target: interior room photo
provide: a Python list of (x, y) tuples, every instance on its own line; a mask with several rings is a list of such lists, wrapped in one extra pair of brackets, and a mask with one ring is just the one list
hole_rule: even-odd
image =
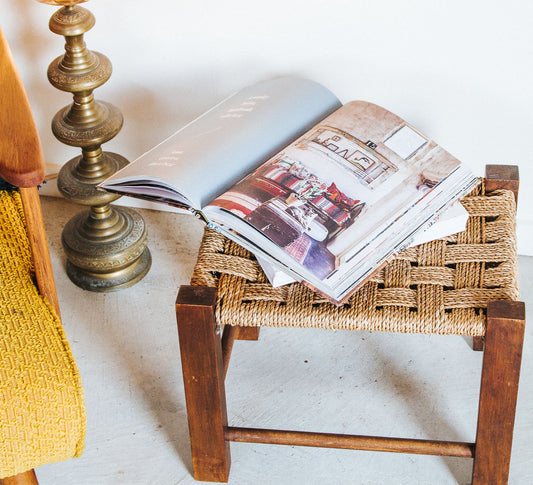
[(533, 279), (532, 154), (529, 141), (533, 127), (532, 3), (472, 0), (468, 2), (306, 0), (160, 2), (84, 0), (19, 0), (0, 3), (0, 485), (170, 485), (204, 483), (256, 484), (437, 485), (527, 485), (533, 483)]

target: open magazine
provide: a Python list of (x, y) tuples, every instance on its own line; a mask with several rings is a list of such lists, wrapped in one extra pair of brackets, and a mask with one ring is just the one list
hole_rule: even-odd
[(368, 276), (425, 229), (455, 201), (472, 189), (478, 180), (463, 164), (396, 115), (376, 105), (361, 100), (342, 105), (331, 92), (317, 83), (297, 78), (279, 78), (252, 86), (227, 99), (98, 186), (106, 190), (167, 203), (192, 211), (214, 228), (253, 252), (262, 260), (297, 280), (306, 283), (336, 303), (344, 301)]
[[(441, 238), (444, 238), (465, 230), (468, 220), (469, 215), (466, 209), (457, 201), (444, 211), (422, 230), (415, 233), (409, 242), (405, 247), (412, 247)], [(297, 280), (271, 263), (265, 260), (260, 256), (255, 256), (267, 278), (273, 287), (279, 287), (293, 283)]]

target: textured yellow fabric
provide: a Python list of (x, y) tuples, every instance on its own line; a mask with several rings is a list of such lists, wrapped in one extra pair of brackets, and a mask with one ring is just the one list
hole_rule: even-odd
[(191, 284), (216, 287), (218, 291), (216, 310), (217, 320), (221, 325), (295, 327), (382, 331), (409, 333), (444, 334), (483, 336), (485, 332), (487, 302), (491, 300), (515, 300), (519, 298), (515, 224), (515, 201), (512, 192), (505, 190), (485, 194), (483, 184), (461, 202), (470, 215), (465, 232), (405, 250), (383, 268), (373, 274), (367, 283), (357, 290), (345, 305), (337, 307), (303, 285), (298, 283), (278, 288), (273, 288), (250, 252), (211, 229), (205, 232)]
[(50, 305), (40, 296), (33, 281), (31, 255), (25, 230), (20, 195), (16, 192), (0, 191), (0, 478), (17, 474), (50, 462), (54, 462), (81, 455), (86, 429), (86, 418), (80, 377), (60, 321)]

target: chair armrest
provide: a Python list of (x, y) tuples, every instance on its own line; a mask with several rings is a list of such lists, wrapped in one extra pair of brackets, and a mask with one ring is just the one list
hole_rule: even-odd
[(0, 99), (0, 176), (12, 185), (23, 187), (32, 187), (42, 183), (45, 174), (44, 159), (41, 145), (27, 96), (7, 42), (0, 28), (0, 90), (1, 94)]

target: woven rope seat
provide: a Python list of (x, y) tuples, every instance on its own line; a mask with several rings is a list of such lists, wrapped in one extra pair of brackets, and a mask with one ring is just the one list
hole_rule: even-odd
[(212, 229), (205, 230), (191, 284), (217, 287), (216, 317), (220, 325), (295, 327), (381, 331), (412, 333), (464, 335), (478, 337), (485, 335), (486, 311), (487, 302), (491, 300), (515, 300), (519, 299), (515, 225), (515, 200), (512, 191), (502, 190), (485, 193), (484, 182), (461, 202), (470, 215), (464, 232), (402, 251), (382, 269), (374, 273), (368, 282), (355, 292), (346, 304), (337, 307), (299, 282), (273, 289), (251, 253)]
[(33, 280), (33, 267), (30, 249), (25, 229), (21, 200), (18, 192), (1, 190), (0, 195), (0, 305), (0, 478), (12, 476), (43, 464), (58, 461), (81, 454), (85, 433), (85, 411), (80, 377), (59, 319), (50, 305), (39, 294)]

